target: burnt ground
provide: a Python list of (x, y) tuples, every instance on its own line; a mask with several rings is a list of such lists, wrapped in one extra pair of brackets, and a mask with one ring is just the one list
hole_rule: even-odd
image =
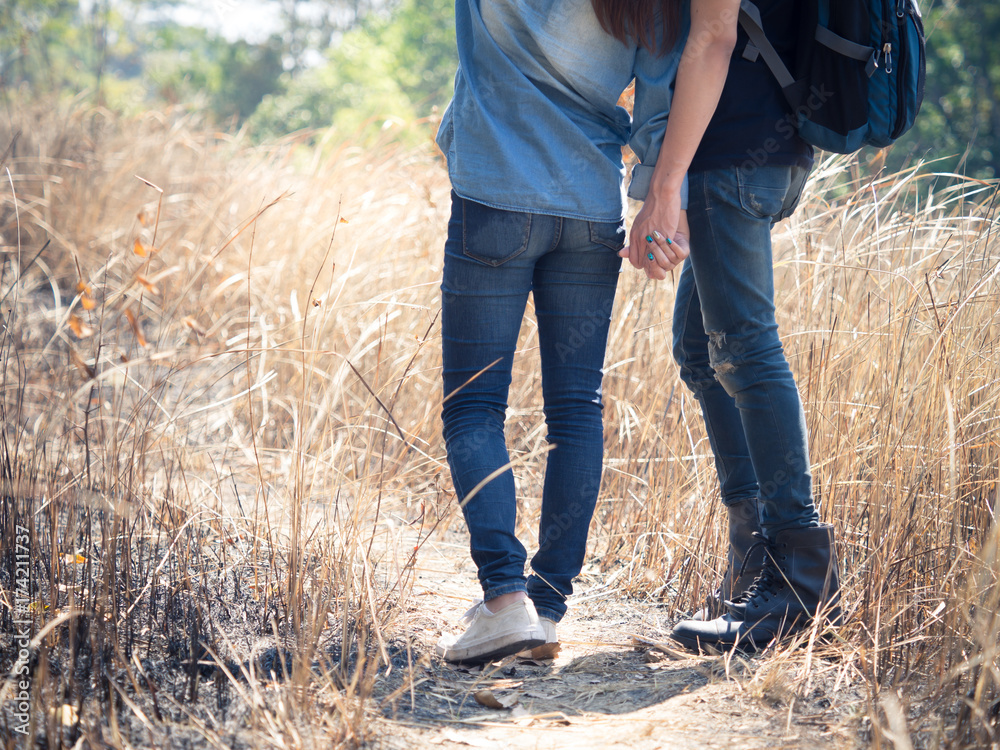
[[(676, 613), (661, 602), (628, 600), (595, 571), (583, 576), (568, 615), (559, 627), (560, 647), (508, 658), (482, 668), (455, 668), (433, 655), (434, 644), (443, 632), (450, 632), (478, 593), (462, 530), (447, 529), (436, 532), (421, 548), (406, 595), (386, 600), (388, 623), (380, 640), (349, 622), (349, 653), (342, 653), (343, 622), (334, 612), (306, 657), (288, 641), (288, 613), (281, 610), (280, 588), (262, 570), (233, 563), (238, 549), (229, 548), (229, 564), (204, 564), (218, 556), (217, 539), (201, 539), (184, 559), (199, 562), (198, 567), (171, 566), (148, 578), (144, 594), (131, 600), (118, 593), (116, 612), (84, 607), (32, 655), (38, 746), (91, 747), (271, 747), (329, 745), (393, 748), (431, 747), (730, 748), (856, 747), (868, 744), (871, 736), (867, 691), (857, 665), (830, 647), (741, 656), (696, 657), (675, 649), (666, 638)], [(68, 611), (72, 592), (93, 604), (107, 598), (89, 596), (88, 588), (100, 585), (84, 561), (99, 554), (97, 547), (59, 568), (58, 599), (42, 604), (52, 611)], [(14, 631), (8, 620), (0, 629), (0, 668), (7, 674), (12, 665)], [(356, 683), (358, 643), (368, 656), (381, 651), (385, 658)], [(7, 747), (20, 746), (8, 704), (0, 728)], [(148, 560), (162, 559), (168, 552), (163, 544), (146, 550)], [(36, 564), (35, 580), (47, 579), (46, 565)]]

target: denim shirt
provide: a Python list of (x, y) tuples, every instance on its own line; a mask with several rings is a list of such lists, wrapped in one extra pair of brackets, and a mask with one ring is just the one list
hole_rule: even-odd
[[(436, 141), (446, 156), (453, 189), (462, 197), (502, 209), (595, 221), (622, 221), (626, 208), (622, 147), (628, 143), (642, 163), (634, 177), (632, 197), (645, 198), (639, 175), (643, 170), (646, 187), (662, 141), (671, 100), (673, 83), (688, 25), (688, 9), (676, 45), (661, 57), (631, 43), (625, 45), (601, 29), (590, 0), (456, 0), (456, 24), (459, 58), (454, 97), (442, 119)], [(634, 123), (618, 102), (620, 94), (635, 78)]]

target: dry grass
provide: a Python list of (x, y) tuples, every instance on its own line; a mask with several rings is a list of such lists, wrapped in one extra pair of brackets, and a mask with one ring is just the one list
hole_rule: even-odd
[[(168, 738), (230, 746), (360, 745), (372, 738), (375, 686), (389, 672), (412, 674), (421, 653), (407, 633), (414, 565), (423, 543), (458, 523), (439, 431), (438, 285), (448, 205), (448, 177), (431, 149), (402, 152), (392, 139), (365, 151), (332, 141), (307, 151), (290, 139), (259, 150), (165, 114), (122, 123), (101, 110), (23, 110), (0, 126), (3, 169), (0, 202), (2, 361), (0, 640), (4, 675), (16, 670), (18, 526), (30, 531), (31, 744), (160, 745)], [(833, 647), (780, 648), (755, 662), (756, 673), (721, 669), (763, 701), (789, 701), (825, 671), (855, 675), (867, 690), (869, 707), (854, 727), (859, 742), (968, 747), (998, 742), (996, 507), (1000, 386), (995, 185), (957, 179), (949, 187), (926, 171), (868, 179), (833, 159), (818, 166), (802, 209), (775, 232), (780, 324), (806, 405), (815, 483), (824, 519), (838, 526), (848, 621)], [(696, 404), (679, 383), (670, 355), (671, 284), (654, 285), (627, 270), (614, 317), (606, 383), (607, 471), (590, 547), (607, 596), (662, 601), (678, 614), (702, 599), (724, 551), (714, 470)], [(517, 468), (525, 540), (537, 521), (544, 439), (533, 317), (528, 312), (511, 400), (509, 435)], [(0, 725), (9, 748), (22, 741), (9, 703)], [(15, 698), (18, 682), (7, 679), (1, 699)]]

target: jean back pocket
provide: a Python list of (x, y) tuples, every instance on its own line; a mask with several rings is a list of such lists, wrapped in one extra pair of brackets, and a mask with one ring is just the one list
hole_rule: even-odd
[(466, 199), (462, 199), (463, 211), (463, 252), (468, 257), (496, 268), (521, 254), (528, 248), (532, 218), (531, 214), (498, 209)]
[(590, 239), (593, 243), (602, 245), (616, 252), (620, 250), (624, 247), (626, 239), (625, 226), (623, 222), (594, 222), (589, 222)]
[(745, 176), (742, 169), (738, 173), (740, 203), (745, 211), (756, 218), (772, 218), (778, 216), (783, 209), (790, 182), (790, 167), (777, 167), (773, 168), (759, 168), (752, 176)]

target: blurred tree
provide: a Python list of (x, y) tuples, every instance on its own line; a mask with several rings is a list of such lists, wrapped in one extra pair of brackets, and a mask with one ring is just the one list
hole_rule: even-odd
[(287, 68), (293, 76), (306, 69), (346, 31), (355, 27), (375, 9), (385, 4), (385, 0), (278, 0), (284, 25), (283, 37), (287, 50)]
[(984, 178), (1000, 176), (1000, 46), (996, 41), (1000, 36), (1000, 5), (994, 0), (944, 0), (925, 10), (924, 19), (927, 36), (927, 75), (924, 103), (913, 130), (895, 144), (888, 163), (890, 168), (896, 168), (915, 159), (942, 159), (934, 168), (939, 171), (961, 171), (969, 175)]
[(454, 0), (402, 0), (387, 19), (375, 21), (372, 25), (372, 32), (382, 45), (393, 50), (397, 66), (395, 73), (401, 87), (416, 105), (425, 110), (428, 105), (442, 105), (450, 101), (457, 61), (454, 14)]
[(371, 13), (354, 29), (343, 34), (339, 42), (326, 53), (326, 64), (303, 70), (298, 76), (286, 76), (284, 93), (266, 97), (249, 122), (253, 132), (261, 137), (270, 137), (305, 128), (326, 128), (333, 125), (353, 133), (368, 123), (379, 123), (390, 118), (412, 121), (435, 106), (445, 104), (451, 97), (451, 85), (457, 64), (454, 29), (454, 0), (402, 0), (386, 14)]
[(218, 121), (239, 125), (251, 115), (265, 96), (279, 92), (282, 87), (284, 45), (278, 35), (261, 44), (252, 44), (243, 40), (230, 42), (204, 29), (164, 23), (147, 38), (144, 70), (152, 91), (160, 98), (172, 104), (184, 104), (207, 111)]
[(145, 56), (143, 71), (154, 97), (163, 100), (172, 105), (187, 103), (206, 107), (210, 92), (221, 87), (220, 62), (228, 45), (224, 40), (201, 28), (166, 24), (162, 24), (151, 31), (145, 41)]
[(1, 0), (0, 5), (0, 90), (26, 84), (36, 87), (56, 88), (63, 83), (59, 66), (55, 65), (50, 53), (54, 47), (70, 45), (74, 47), (80, 46), (75, 32), (79, 3), (74, 0)]
[(334, 125), (349, 132), (355, 132), (366, 125), (394, 118), (412, 121), (436, 105), (445, 104), (451, 96), (451, 83), (457, 65), (453, 0), (402, 0), (386, 14), (370, 14), (326, 53), (326, 64), (304, 70), (297, 76), (286, 76), (284, 93), (266, 97), (250, 121), (251, 130), (260, 137), (270, 137), (305, 128), (326, 128)]
[(212, 109), (220, 120), (233, 119), (241, 123), (253, 113), (264, 97), (280, 89), (283, 70), (282, 59), (283, 47), (279, 38), (273, 37), (265, 44), (250, 44), (242, 40), (226, 45), (224, 54), (220, 62), (220, 85), (212, 92)]
[(409, 98), (395, 78), (396, 61), (391, 51), (381, 45), (370, 35), (360, 30), (347, 33), (337, 48), (329, 53), (327, 64), (306, 70), (294, 78), (286, 77), (287, 88), (284, 93), (266, 97), (249, 121), (252, 133), (261, 138), (280, 136), (300, 129), (324, 129), (335, 125), (349, 132), (354, 132), (373, 122), (395, 117), (410, 121), (416, 116)]

